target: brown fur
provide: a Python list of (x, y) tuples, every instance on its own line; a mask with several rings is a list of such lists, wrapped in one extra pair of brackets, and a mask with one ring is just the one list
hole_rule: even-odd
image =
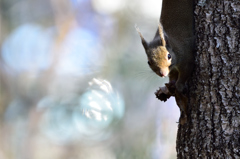
[(172, 59), (168, 60), (168, 57), (167, 57), (169, 53), (166, 48), (167, 47), (160, 46), (158, 47), (157, 48), (152, 50), (152, 60), (155, 64), (157, 68), (158, 67), (160, 72), (155, 72), (158, 74), (160, 73), (164, 75), (165, 76), (167, 76), (169, 73), (170, 72), (169, 67), (171, 64), (171, 60)]
[(193, 68), (194, 56), (193, 58), (194, 38), (193, 5), (193, 0), (163, 0), (161, 17), (160, 20), (162, 24), (158, 25), (157, 33), (152, 41), (148, 43), (144, 38), (138, 28), (136, 28), (140, 36), (146, 53), (148, 58), (148, 62), (151, 69), (158, 75), (162, 77), (165, 76), (169, 76), (169, 82), (164, 88), (160, 88), (156, 93), (157, 98), (165, 102), (170, 96), (175, 96), (176, 101), (181, 111), (180, 123), (183, 124), (187, 121), (187, 111), (188, 99), (186, 96), (186, 82), (191, 75)]

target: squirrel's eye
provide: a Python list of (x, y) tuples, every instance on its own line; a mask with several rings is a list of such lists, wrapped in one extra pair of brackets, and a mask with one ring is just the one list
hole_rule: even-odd
[(148, 60), (148, 65), (152, 65), (151, 64)]
[(171, 55), (169, 53), (168, 55), (168, 60), (172, 59), (171, 58)]

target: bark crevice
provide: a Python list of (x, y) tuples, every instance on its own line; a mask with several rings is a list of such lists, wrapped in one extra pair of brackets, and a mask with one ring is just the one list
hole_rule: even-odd
[(207, 1), (207, 4), (203, 5), (197, 4), (195, 7), (195, 23), (196, 39), (195, 68), (192, 77), (188, 83), (189, 87), (189, 100), (188, 115), (189, 119), (187, 124), (179, 127), (177, 137), (177, 155), (178, 159), (185, 158), (240, 158), (240, 81), (239, 77), (240, 71), (240, 28), (240, 1), (228, 0), (223, 1), (218, 0), (216, 1)]

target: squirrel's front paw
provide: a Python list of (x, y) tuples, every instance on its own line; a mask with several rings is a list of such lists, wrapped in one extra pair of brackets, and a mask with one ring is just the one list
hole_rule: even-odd
[(167, 87), (166, 86), (164, 87), (160, 87), (159, 90), (158, 89), (155, 93), (157, 99), (158, 98), (160, 100), (165, 102), (166, 100), (167, 102), (167, 98), (168, 99), (172, 96)]

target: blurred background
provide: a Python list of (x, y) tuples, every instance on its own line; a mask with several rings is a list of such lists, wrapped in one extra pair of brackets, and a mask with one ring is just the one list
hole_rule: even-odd
[(179, 111), (173, 98), (164, 103), (155, 98), (154, 92), (168, 80), (160, 78), (151, 71), (147, 64), (147, 59), (138, 34), (135, 29), (136, 23), (146, 39), (151, 40), (156, 33), (161, 7), (161, 0), (38, 0), (0, 0), (0, 43), (1, 47), (0, 54), (0, 159), (172, 159), (176, 159), (175, 144)]

